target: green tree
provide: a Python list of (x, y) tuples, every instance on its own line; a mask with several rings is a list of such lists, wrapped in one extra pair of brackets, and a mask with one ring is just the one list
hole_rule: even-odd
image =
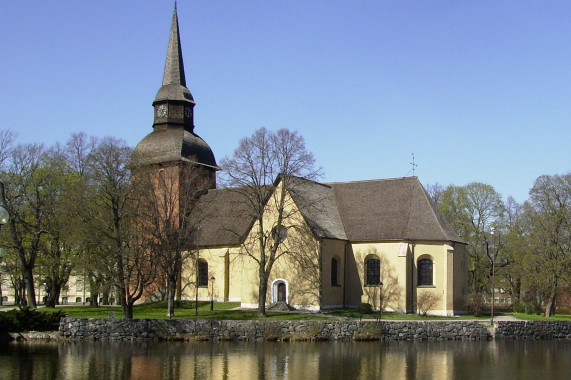
[(53, 212), (47, 220), (48, 232), (43, 240), (41, 248), (42, 252), (38, 263), (41, 270), (42, 282), (45, 286), (46, 306), (53, 307), (58, 304), (61, 291), (68, 281), (72, 272), (80, 261), (83, 246), (81, 242), (80, 227), (82, 223), (81, 212), (85, 206), (86, 184), (82, 168), (77, 166), (75, 162), (77, 152), (71, 147), (77, 142), (84, 138), (84, 134), (73, 134), (65, 146), (56, 145), (50, 149), (49, 154), (55, 165), (59, 165), (61, 169), (58, 179), (61, 189)]
[(467, 250), (470, 259), (469, 272), (469, 283), (471, 290), (470, 299), (471, 305), (476, 313), (480, 310), (480, 303), (484, 295), (493, 290), (490, 285), (498, 270), (507, 265), (504, 249), (506, 243), (505, 239), (506, 227), (504, 218), (505, 208), (500, 194), (490, 185), (478, 182), (474, 182), (467, 185), (459, 187), (451, 185), (443, 192), (439, 208), (445, 218), (455, 229), (459, 236), (468, 243)]
[(526, 271), (545, 298), (545, 314), (547, 318), (555, 313), (556, 298), (562, 286), (569, 285), (571, 278), (571, 223), (571, 173), (563, 175), (544, 175), (537, 178), (530, 192), (530, 199), (526, 205), (526, 215), (528, 219), (530, 244), (526, 262)]
[(28, 306), (36, 308), (36, 298), (34, 280), (34, 269), (41, 254), (42, 249), (52, 230), (53, 224), (49, 223), (54, 218), (61, 195), (65, 190), (65, 182), (61, 180), (65, 173), (65, 165), (47, 149), (42, 145), (29, 144), (16, 146), (11, 152), (11, 157), (6, 169), (2, 171), (0, 181), (0, 189), (2, 201), (10, 215), (8, 226), (10, 233), (10, 242), (7, 246), (16, 251), (24, 283), (25, 295)]
[(524, 210), (523, 206), (515, 201), (512, 197), (508, 197), (505, 206), (505, 221), (506, 225), (505, 244), (505, 259), (506, 265), (500, 273), (501, 282), (511, 297), (513, 305), (516, 306), (521, 303), (521, 299), (525, 274), (524, 262), (526, 253), (529, 252), (528, 241), (529, 243), (528, 234), (529, 230), (524, 215)]

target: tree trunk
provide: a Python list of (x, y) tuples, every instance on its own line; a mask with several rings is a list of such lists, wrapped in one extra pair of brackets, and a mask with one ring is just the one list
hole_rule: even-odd
[(131, 302), (127, 302), (123, 300), (121, 300), (121, 305), (123, 314), (125, 319), (133, 319), (133, 303)]
[(32, 268), (27, 265), (23, 267), (22, 271), (23, 273), (24, 283), (26, 292), (26, 296), (27, 306), (31, 308), (37, 308), (35, 297), (35, 290), (34, 286)]
[(258, 317), (266, 317), (266, 309), (267, 289), (267, 284), (268, 280), (266, 276), (261, 274), (260, 279), (259, 287), (258, 306)]
[(175, 316), (175, 301), (176, 285), (177, 281), (169, 277), (168, 279), (167, 277), (167, 312), (166, 317), (171, 318)]
[(545, 312), (545, 317), (550, 317), (555, 314), (556, 295), (556, 291), (553, 289), (550, 294), (546, 305)]
[(118, 291), (119, 301), (122, 309), (123, 315), (125, 319), (132, 319), (133, 315), (132, 304), (130, 306), (127, 298), (127, 294), (125, 289), (124, 286), (118, 287)]
[(61, 291), (62, 284), (58, 281), (55, 281), (49, 278), (46, 278), (46, 307), (55, 307), (60, 302), (58, 302)]
[(92, 294), (91, 292), (90, 305), (91, 306), (99, 306), (98, 299), (99, 301), (99, 294), (95, 292), (93, 292)]
[(46, 297), (46, 301), (45, 306), (48, 307), (55, 308), (59, 297), (59, 291), (57, 291), (53, 288), (47, 293)]
[(258, 225), (257, 240), (258, 246), (260, 253), (260, 257), (258, 265), (258, 278), (259, 282), (258, 295), (258, 317), (266, 317), (266, 307), (267, 285), (269, 274), (266, 270), (266, 263), (267, 259), (265, 246), (264, 243), (264, 223), (262, 216), (258, 216)]
[(517, 279), (515, 283), (513, 297), (513, 304), (519, 304), (521, 301), (521, 279)]

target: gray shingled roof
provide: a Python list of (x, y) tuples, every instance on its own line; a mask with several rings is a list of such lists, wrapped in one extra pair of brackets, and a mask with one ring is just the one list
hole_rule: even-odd
[(412, 240), (447, 241), (463, 242), (449, 225), (444, 221), (429, 199), (428, 195), (416, 177), (376, 180), (352, 182), (334, 183), (327, 184), (333, 188), (337, 204), (348, 240), (353, 241)]
[(295, 178), (290, 189), (290, 194), (299, 208), (301, 213), (316, 237), (329, 238), (347, 240), (347, 238), (335, 199), (335, 196), (332, 188), (325, 184), (299, 178)]
[[(210, 189), (207, 194), (201, 197), (197, 208), (201, 210), (200, 232), (198, 238), (198, 244), (204, 247), (227, 246), (234, 246), (239, 245), (246, 236), (253, 225), (254, 221), (254, 217), (246, 197), (239, 189)], [(271, 187), (267, 187), (269, 192)]]
[[(354, 241), (417, 240), (463, 242), (438, 213), (418, 179), (414, 177), (405, 178), (324, 184), (297, 178), (292, 183), (290, 193), (316, 237)], [(200, 246), (216, 246), (239, 245), (254, 223), (243, 194), (233, 189), (218, 189), (209, 191), (207, 195), (201, 198), (202, 207), (207, 210), (200, 238)]]

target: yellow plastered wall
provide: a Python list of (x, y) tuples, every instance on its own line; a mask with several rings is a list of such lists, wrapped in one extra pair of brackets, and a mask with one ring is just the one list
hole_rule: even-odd
[[(286, 194), (285, 207), (283, 225), (287, 227), (288, 232), (287, 237), (281, 244), (278, 253), (279, 257), (273, 265), (268, 281), (268, 286), (266, 298), (268, 304), (276, 301), (276, 287), (278, 282), (285, 282), (287, 291), (287, 301), (290, 305), (301, 308), (318, 308), (320, 304), (321, 260), (322, 251), (320, 243), (311, 233), (299, 210), (290, 196)], [(259, 258), (259, 249), (257, 237), (259, 225), (256, 221), (241, 247), (229, 249), (229, 283), (224, 285), (229, 286), (229, 300), (240, 300), (243, 307), (256, 307), (258, 303), (259, 275), (259, 264), (254, 258)], [(277, 199), (273, 198), (267, 204), (263, 219), (265, 236), (269, 236), (277, 220)], [(340, 260), (340, 278), (343, 270), (342, 261), (343, 248), (337, 243), (326, 243), (327, 255), (334, 251)], [(336, 302), (342, 299), (342, 292), (337, 291)], [(276, 198), (280, 193), (280, 186), (274, 192)], [(327, 295), (330, 299), (332, 295), (330, 291)]]
[[(412, 249), (414, 255), (413, 286), (413, 311), (417, 313), (418, 309), (419, 296), (421, 300), (423, 293), (429, 293), (436, 299), (435, 303), (430, 312), (432, 314), (446, 314), (447, 306), (450, 299), (450, 291), (452, 288), (450, 266), (452, 262), (448, 252), (447, 245), (440, 243), (430, 243), (419, 243), (413, 244)], [(418, 286), (418, 262), (423, 259), (428, 259), (432, 260), (433, 266), (433, 286)]]
[[(202, 249), (189, 255), (183, 267), (182, 284), (182, 298), (188, 300), (193, 300), (197, 297), (196, 290), (196, 273), (197, 268), (196, 263), (197, 258), (200, 260), (205, 260), (208, 264), (208, 286), (202, 286), (198, 287), (198, 299), (202, 301), (209, 300), (213, 297), (217, 301), (224, 301), (225, 277), (225, 256), (229, 249), (225, 247), (224, 248)], [(209, 280), (214, 277), (214, 280)]]
[[(320, 244), (321, 250), (322, 285), (322, 300), (321, 304), (322, 308), (340, 308), (344, 307), (345, 267), (345, 252), (346, 242), (344, 241), (329, 239), (323, 239)], [(337, 260), (337, 283), (332, 283), (332, 269), (333, 259)]]
[[(401, 312), (417, 312), (417, 300), (419, 295), (425, 292), (434, 294), (438, 300), (432, 308), (431, 314), (449, 315), (453, 313), (456, 302), (462, 297), (456, 294), (455, 289), (465, 278), (454, 278), (455, 254), (449, 245), (442, 242), (420, 242), (390, 241), (371, 243), (353, 243), (349, 246), (348, 255), (354, 262), (348, 263), (347, 294), (347, 306), (356, 307), (360, 303), (370, 303), (376, 310), (381, 302), (385, 310)], [(365, 260), (369, 257), (375, 257), (381, 259), (381, 279), (383, 283), (382, 298), (378, 286), (365, 286)], [(428, 258), (433, 261), (433, 286), (417, 286), (417, 264), (419, 259)], [(462, 257), (462, 253), (458, 252), (456, 257)]]
[(351, 288), (347, 288), (348, 297), (351, 301), (349, 306), (355, 307), (362, 303), (367, 303), (377, 310), (381, 301), (381, 297), (378, 286), (365, 286), (365, 260), (371, 257), (375, 257), (381, 260), (381, 280), (383, 283), (383, 297), (382, 301), (385, 309), (405, 312), (406, 308), (406, 257), (399, 257), (399, 242), (379, 242), (377, 243), (354, 243), (350, 246), (356, 269), (351, 280)]

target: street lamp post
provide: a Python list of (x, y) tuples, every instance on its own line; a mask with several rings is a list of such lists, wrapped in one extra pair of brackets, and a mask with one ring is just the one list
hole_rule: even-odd
[(1, 288), (2, 282), (2, 268), (1, 263), (4, 251), (3, 248), (0, 248), (0, 306), (3, 306), (3, 301), (2, 286)]
[(383, 283), (381, 280), (378, 285), (379, 287), (379, 320), (383, 319), (382, 318), (382, 307), (383, 295), (382, 293)]
[(492, 274), (491, 279), (492, 291), (492, 295), (491, 314), (491, 325), (493, 328), (494, 324), (494, 316), (495, 296), (495, 286), (494, 282), (495, 276), (495, 254), (492, 258)]
[[(494, 317), (495, 295), (495, 261), (497, 249), (494, 245), (491, 252), (490, 251), (489, 244), (490, 243), (486, 242), (486, 247), (488, 256), (491, 256), (492, 262), (491, 285), (491, 295), (492, 299), (491, 306), (491, 318), (490, 322), (492, 327), (494, 326)], [(494, 243), (494, 228), (492, 227), (491, 229), (492, 243)], [(496, 251), (493, 250), (496, 249)]]
[[(8, 212), (7, 211), (4, 207), (0, 206), (0, 231), (2, 227), (2, 226), (8, 222), (9, 216)], [(1, 266), (0, 269), (0, 306), (4, 305), (3, 304), (3, 298), (1, 286), (2, 281), (1, 276)], [(3, 254), (4, 253), (3, 248), (0, 248), (0, 265), (2, 260)]]
[(215, 278), (213, 275), (210, 279), (211, 283), (211, 301), (210, 310), (213, 311), (214, 309), (214, 295), (213, 291), (214, 287)]
[(195, 317), (199, 316), (198, 315), (198, 305), (199, 277), (199, 251), (196, 252), (195, 263), (195, 313)]

